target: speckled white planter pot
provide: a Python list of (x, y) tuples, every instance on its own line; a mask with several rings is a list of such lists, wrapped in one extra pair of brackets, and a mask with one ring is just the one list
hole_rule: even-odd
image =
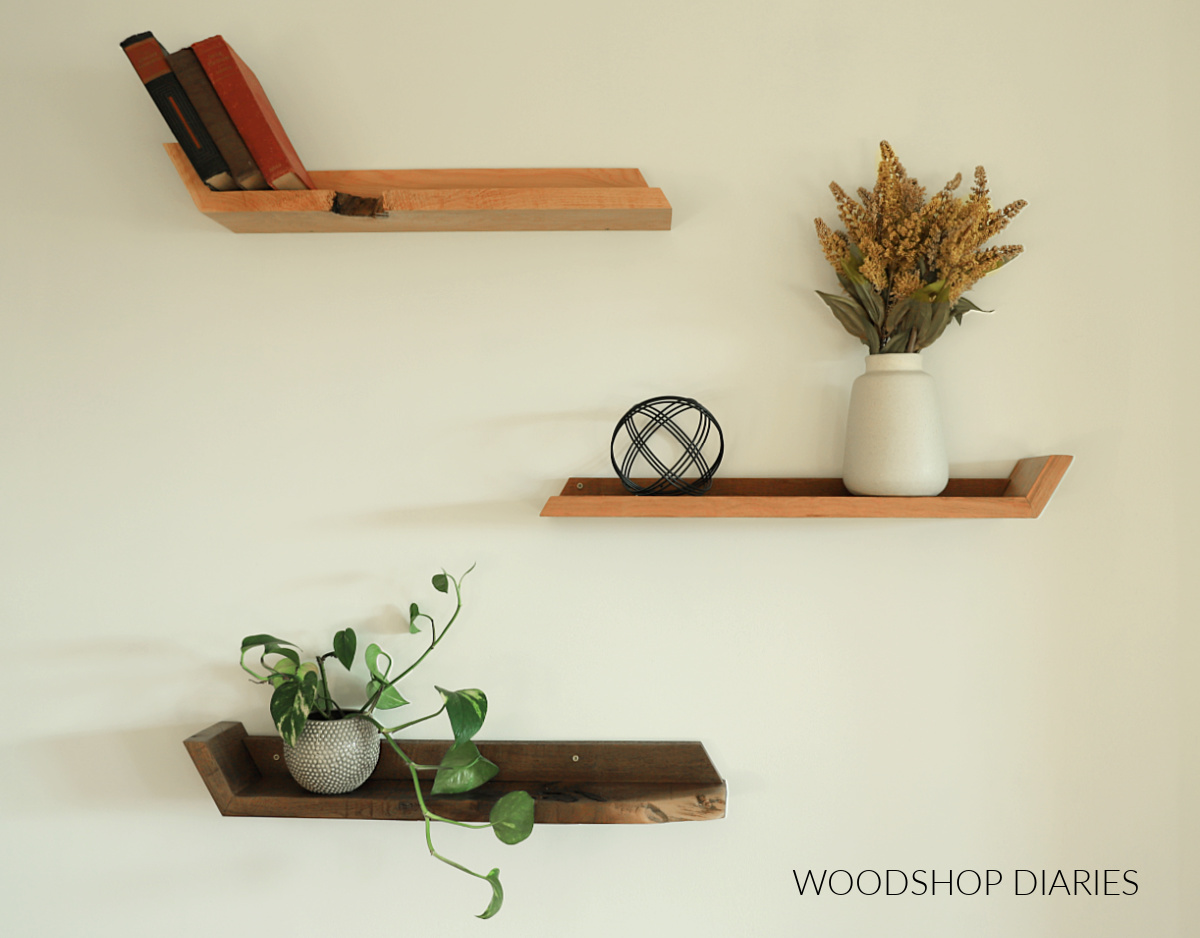
[(355, 715), (332, 721), (308, 719), (294, 746), (283, 743), (283, 753), (287, 767), (295, 780), (308, 791), (324, 794), (342, 794), (360, 787), (374, 770), (380, 755), (379, 732), (373, 724)]
[(887, 353), (867, 356), (865, 373), (856, 379), (852, 387), (847, 426), (843, 479), (848, 490), (857, 495), (894, 496), (935, 496), (944, 489), (948, 481), (948, 463), (933, 378), (923, 370), (920, 353)]

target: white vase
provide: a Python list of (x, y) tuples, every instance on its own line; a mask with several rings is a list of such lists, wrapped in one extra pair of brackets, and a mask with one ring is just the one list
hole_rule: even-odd
[(295, 746), (283, 743), (283, 752), (286, 765), (295, 780), (305, 789), (320, 794), (341, 794), (354, 790), (364, 783), (376, 767), (380, 753), (379, 731), (370, 721), (353, 716), (327, 721), (310, 717), (298, 737)]
[(852, 387), (847, 425), (843, 479), (848, 490), (857, 495), (894, 496), (930, 496), (939, 494), (948, 482), (948, 463), (933, 379), (922, 368), (920, 353), (886, 353), (867, 356), (865, 373), (857, 378)]

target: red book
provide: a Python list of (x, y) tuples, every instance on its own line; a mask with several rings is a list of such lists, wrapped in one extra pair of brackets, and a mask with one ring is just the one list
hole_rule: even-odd
[(230, 172), (241, 188), (249, 190), (265, 190), (269, 187), (254, 161), (192, 50), (184, 48), (167, 55), (167, 61), (180, 83), (229, 168)]
[(233, 123), (270, 186), (276, 189), (316, 189), (286, 134), (257, 77), (221, 36), (214, 36), (191, 46)]

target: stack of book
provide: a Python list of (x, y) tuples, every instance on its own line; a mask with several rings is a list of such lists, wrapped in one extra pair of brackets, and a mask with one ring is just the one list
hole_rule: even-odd
[(200, 178), (213, 190), (316, 189), (286, 134), (257, 77), (221, 36), (215, 36), (169, 54), (150, 32), (142, 32), (120, 43), (137, 73)]

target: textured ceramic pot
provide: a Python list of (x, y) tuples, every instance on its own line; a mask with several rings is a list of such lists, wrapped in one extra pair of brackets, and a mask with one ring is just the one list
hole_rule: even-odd
[(284, 760), (293, 778), (308, 791), (324, 794), (339, 794), (351, 791), (361, 786), (374, 770), (380, 755), (379, 732), (369, 721), (353, 716), (331, 721), (308, 719), (294, 746), (283, 743)]
[(941, 493), (948, 481), (948, 463), (933, 379), (923, 370), (920, 353), (887, 353), (867, 356), (865, 373), (857, 378), (852, 387), (847, 426), (843, 473), (844, 483), (853, 494), (883, 496), (932, 496)]

